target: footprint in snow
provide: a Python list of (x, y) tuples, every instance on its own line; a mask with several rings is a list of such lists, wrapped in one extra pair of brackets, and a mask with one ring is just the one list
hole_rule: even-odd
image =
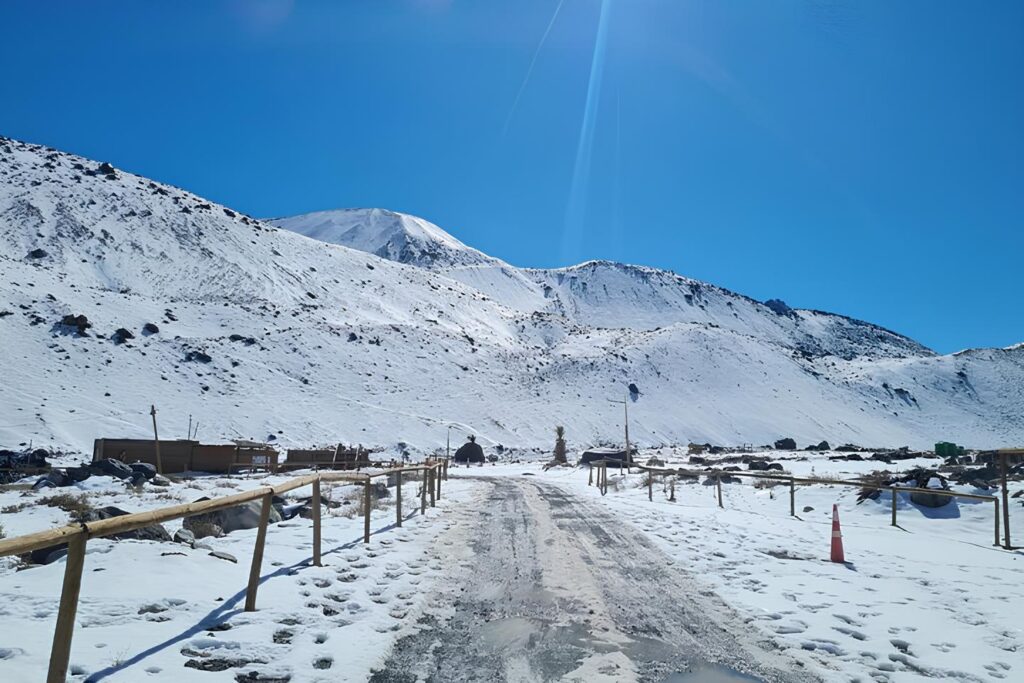
[(807, 628), (807, 623), (797, 620), (786, 622), (777, 624), (772, 627), (775, 632), (781, 634), (796, 634), (805, 632)]
[(859, 631), (846, 627), (838, 626), (834, 626), (833, 629), (834, 630), (857, 640), (862, 641), (866, 640), (866, 635)]

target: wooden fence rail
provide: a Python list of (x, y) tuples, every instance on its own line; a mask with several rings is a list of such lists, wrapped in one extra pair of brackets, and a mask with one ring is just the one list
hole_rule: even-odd
[[(795, 517), (795, 484), (814, 485), (818, 484), (851, 486), (879, 490), (888, 490), (892, 498), (891, 512), (892, 516), (891, 525), (897, 527), (897, 514), (896, 497), (898, 493), (922, 493), (994, 503), (994, 546), (1000, 546), (1000, 502), (998, 497), (993, 496), (914, 487), (880, 486), (872, 482), (858, 479), (847, 480), (824, 478), (804, 478), (787, 475), (758, 472), (725, 471), (720, 469), (706, 470), (690, 470), (679, 468), (659, 468), (630, 463), (627, 468), (627, 472), (633, 468), (649, 473), (648, 488), (649, 500), (653, 500), (653, 480), (655, 475), (687, 477), (696, 479), (702, 476), (715, 478), (717, 500), (719, 508), (724, 508), (721, 484), (722, 476), (748, 477), (756, 479), (780, 481), (789, 484), (790, 504), (790, 515)], [(592, 470), (596, 465), (598, 486), (603, 496), (607, 493), (607, 467), (609, 462), (621, 466), (621, 461), (600, 460), (589, 463)], [(1005, 519), (1004, 548), (1012, 549), (1010, 543), (1009, 520)], [(588, 481), (588, 486), (594, 477), (591, 471)], [(675, 499), (674, 482), (671, 500)]]
[(421, 514), (426, 512), (426, 494), (429, 486), (432, 507), (441, 494), (441, 480), (447, 478), (447, 459), (430, 459), (423, 465), (399, 467), (371, 473), (320, 472), (295, 478), (273, 486), (263, 486), (240, 493), (213, 499), (120, 516), (94, 522), (63, 526), (43, 531), (0, 540), (0, 557), (28, 553), (39, 549), (67, 543), (67, 554), (62, 589), (47, 677), (47, 683), (64, 683), (67, 672), (87, 543), (89, 539), (123, 533), (164, 522), (228, 508), (261, 499), (261, 512), (246, 594), (245, 611), (254, 611), (273, 496), (312, 484), (313, 566), (321, 566), (320, 484), (325, 482), (355, 484), (364, 486), (364, 544), (370, 541), (370, 514), (373, 479), (392, 475), (396, 477), (396, 525), (401, 526), (401, 486), (403, 472), (423, 472)]

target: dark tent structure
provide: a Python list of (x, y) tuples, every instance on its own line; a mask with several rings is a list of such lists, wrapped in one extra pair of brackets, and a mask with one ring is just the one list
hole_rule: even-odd
[[(632, 457), (628, 458), (625, 449), (609, 448), (591, 448), (582, 453), (578, 464), (582, 465), (603, 460), (614, 461), (608, 463), (608, 467), (621, 467), (625, 464), (634, 462)], [(631, 449), (635, 455), (636, 450)]]
[(480, 445), (475, 442), (475, 438), (470, 437), (470, 440), (458, 449), (455, 453), (453, 459), (457, 463), (484, 463), (485, 461), (483, 450)]

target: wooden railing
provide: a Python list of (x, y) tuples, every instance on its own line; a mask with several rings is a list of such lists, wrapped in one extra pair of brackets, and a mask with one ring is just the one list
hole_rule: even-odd
[[(790, 500), (790, 515), (796, 517), (795, 500), (796, 484), (809, 485), (821, 484), (828, 485), (840, 485), (879, 490), (888, 490), (891, 495), (891, 526), (897, 526), (897, 493), (922, 493), (987, 502), (992, 502), (994, 506), (994, 546), (1000, 546), (1000, 500), (994, 496), (965, 493), (945, 490), (913, 487), (881, 486), (869, 481), (820, 478), (804, 478), (781, 474), (770, 474), (763, 472), (724, 471), (720, 469), (704, 470), (688, 470), (680, 468), (659, 468), (630, 463), (627, 466), (627, 474), (633, 467), (648, 473), (648, 499), (653, 501), (653, 481), (655, 475), (694, 478), (702, 476), (715, 478), (718, 507), (724, 508), (721, 483), (722, 478), (731, 476), (787, 482), (789, 486)], [(597, 485), (602, 494), (606, 496), (608, 487), (607, 470), (608, 464), (622, 465), (621, 461), (615, 460), (592, 461), (588, 485), (593, 483), (593, 468), (597, 468)], [(1008, 517), (1006, 523), (1004, 548), (1011, 550)], [(673, 478), (670, 501), (675, 501), (674, 479)]]
[(94, 522), (64, 526), (7, 539), (0, 540), (0, 557), (25, 554), (36, 550), (67, 543), (67, 556), (47, 678), (48, 683), (65, 683), (76, 615), (87, 540), (122, 533), (173, 520), (224, 509), (261, 499), (261, 513), (246, 593), (245, 611), (254, 611), (273, 495), (312, 485), (311, 515), (312, 519), (312, 565), (321, 567), (321, 483), (344, 483), (364, 486), (364, 544), (370, 541), (370, 515), (373, 479), (394, 474), (396, 482), (396, 526), (402, 527), (402, 476), (408, 472), (423, 472), (423, 485), (420, 492), (420, 512), (425, 515), (428, 498), (431, 508), (441, 496), (441, 480), (447, 480), (448, 461), (444, 459), (429, 459), (422, 465), (407, 466), (369, 473), (320, 472), (295, 478), (273, 486), (264, 486), (248, 491), (219, 498), (124, 515)]

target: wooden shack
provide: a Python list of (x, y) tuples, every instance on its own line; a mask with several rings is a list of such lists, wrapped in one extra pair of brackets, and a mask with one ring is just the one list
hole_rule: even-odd
[[(247, 469), (265, 469), (272, 472), (278, 469), (278, 451), (262, 443), (239, 440), (231, 444), (204, 444), (189, 440), (160, 440), (159, 445), (163, 473), (178, 473), (188, 471), (219, 473), (231, 473)], [(94, 440), (94, 461), (110, 458), (129, 463), (142, 461), (157, 466), (156, 443), (153, 439), (102, 439)]]
[(370, 466), (369, 456), (371, 451), (360, 446), (353, 448), (339, 444), (333, 449), (288, 449), (286, 460), (279, 465), (283, 469), (358, 469)]

